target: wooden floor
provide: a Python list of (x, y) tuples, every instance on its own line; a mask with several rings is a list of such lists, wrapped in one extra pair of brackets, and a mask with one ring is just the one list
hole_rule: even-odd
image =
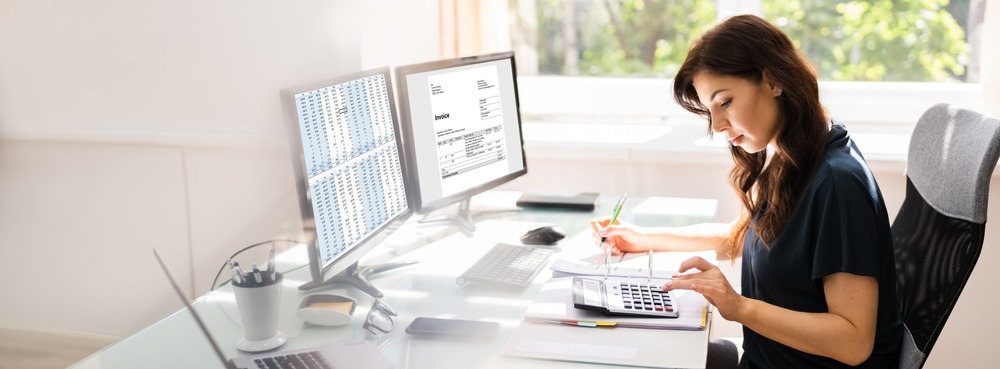
[(16, 328), (0, 327), (0, 369), (64, 369), (115, 341), (114, 337), (73, 333), (41, 331)]

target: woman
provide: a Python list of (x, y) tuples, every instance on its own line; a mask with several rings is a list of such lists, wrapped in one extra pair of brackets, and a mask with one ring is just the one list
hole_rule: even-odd
[(644, 228), (622, 223), (610, 225), (608, 217), (594, 220), (591, 225), (596, 237), (605, 237), (613, 252), (718, 250), (719, 255), (734, 257), (742, 255), (742, 295), (737, 293), (714, 264), (697, 257), (682, 262), (675, 280), (666, 283), (663, 290), (686, 289), (702, 294), (724, 318), (744, 325), (744, 355), (740, 365), (752, 368), (838, 368), (855, 366), (865, 368), (897, 368), (903, 328), (896, 305), (894, 260), (887, 213), (876, 181), (844, 127), (830, 122), (820, 102), (816, 75), (782, 31), (756, 16), (732, 17), (704, 34), (692, 47), (674, 82), (674, 99), (687, 110), (707, 118), (711, 133), (725, 135), (735, 166), (731, 172), (731, 182), (743, 207), (740, 217), (730, 224), (704, 224), (678, 228)]

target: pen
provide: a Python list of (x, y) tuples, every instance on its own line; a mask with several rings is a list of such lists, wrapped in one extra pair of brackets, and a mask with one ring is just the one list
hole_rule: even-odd
[[(620, 213), (627, 198), (628, 194), (626, 192), (619, 200), (616, 204), (613, 210), (613, 214), (608, 226), (615, 224)], [(611, 253), (610, 248), (605, 249), (605, 279), (607, 279), (610, 268), (610, 255)], [(606, 241), (606, 237), (602, 237), (600, 242), (599, 247), (603, 248)]]
[(268, 279), (272, 282), (274, 281), (276, 276), (275, 271), (275, 259), (276, 251), (274, 246), (272, 246), (268, 258), (266, 274)]
[(234, 260), (230, 259), (227, 262), (231, 270), (232, 276), (233, 284), (239, 285), (243, 285), (243, 277), (241, 272), (237, 264), (232, 261)]
[(233, 273), (234, 277), (239, 275), (239, 280), (240, 284), (242, 284), (246, 282), (246, 276), (239, 265), (239, 263), (234, 261), (235, 262), (232, 262)]
[(252, 272), (254, 280), (255, 280), (258, 285), (262, 283), (263, 282), (261, 272), (259, 268), (258, 268), (256, 264), (252, 264)]

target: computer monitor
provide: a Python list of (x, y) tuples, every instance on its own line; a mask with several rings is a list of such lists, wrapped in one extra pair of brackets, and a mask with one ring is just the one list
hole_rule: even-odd
[[(282, 104), (290, 130), (290, 139), (300, 208), (308, 250), (312, 280), (299, 287), (304, 290), (341, 282), (349, 283), (376, 297), (383, 295), (366, 280), (370, 274), (408, 264), (402, 263), (359, 268), (357, 261), (400, 226), (412, 213), (407, 200), (404, 163), (401, 159), (402, 145), (394, 104), (389, 68), (379, 68), (281, 91)], [(332, 278), (323, 279), (329, 273), (335, 274)]]
[(469, 199), (474, 195), (502, 184), (527, 173), (520, 120), (514, 53), (507, 53), (461, 58), (397, 67), (396, 78), (399, 88), (402, 129), (407, 166), (411, 176), (416, 178), (408, 188), (411, 208), (422, 215), (460, 201), (458, 213), (446, 219), (471, 232), (475, 229), (475, 214), (469, 210)]

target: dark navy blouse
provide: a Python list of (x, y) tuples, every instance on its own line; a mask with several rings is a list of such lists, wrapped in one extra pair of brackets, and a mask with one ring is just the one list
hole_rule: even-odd
[[(895, 287), (895, 268), (889, 222), (883, 199), (875, 179), (844, 126), (834, 125), (828, 138), (825, 155), (787, 224), (772, 242), (768, 251), (754, 233), (752, 223), (744, 241), (742, 268), (742, 295), (791, 310), (803, 312), (828, 312), (823, 283), (823, 277), (840, 272), (875, 277), (878, 281), (878, 312), (874, 350), (871, 357), (858, 368), (897, 368), (902, 334), (902, 325), (897, 306)], [(832, 359), (809, 354), (790, 348), (744, 327), (745, 358), (755, 368), (845, 368), (849, 366)]]

